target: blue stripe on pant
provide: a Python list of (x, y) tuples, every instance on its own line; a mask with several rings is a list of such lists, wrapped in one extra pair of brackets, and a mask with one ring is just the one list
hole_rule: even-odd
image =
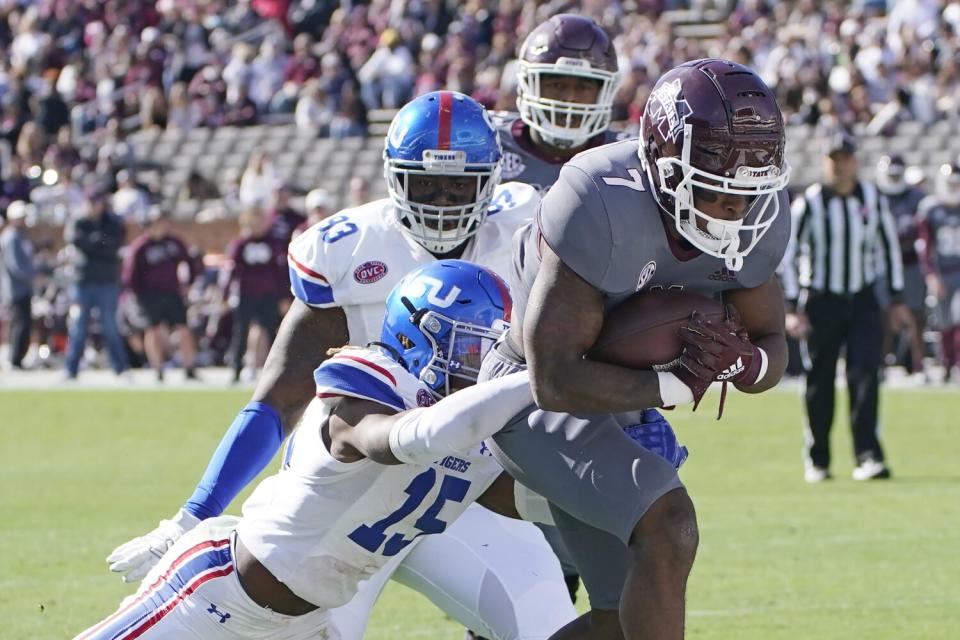
[(146, 622), (153, 616), (170, 604), (172, 600), (185, 589), (201, 574), (215, 569), (229, 567), (233, 562), (230, 544), (227, 543), (218, 548), (213, 548), (198, 555), (176, 567), (170, 575), (162, 574), (158, 584), (149, 585), (136, 596), (137, 603), (131, 606), (120, 614), (114, 613), (115, 619), (106, 618), (110, 622), (92, 635), (85, 635), (88, 631), (80, 634), (76, 640), (120, 640)]

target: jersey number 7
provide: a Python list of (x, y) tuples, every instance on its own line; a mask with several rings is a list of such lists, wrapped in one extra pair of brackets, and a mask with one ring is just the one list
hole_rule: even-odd
[(350, 539), (371, 553), (377, 553), (383, 545), (382, 555), (387, 556), (394, 556), (407, 546), (419, 535), (442, 533), (448, 524), (436, 517), (439, 512), (447, 501), (462, 502), (471, 483), (461, 478), (444, 474), (439, 492), (434, 502), (416, 521), (413, 525), (422, 532), (409, 539), (404, 538), (403, 533), (394, 533), (388, 538), (386, 530), (408, 516), (418, 508), (436, 483), (437, 471), (431, 467), (415, 477), (405, 491), (408, 497), (401, 507), (391, 514), (372, 525), (362, 525), (349, 534)]

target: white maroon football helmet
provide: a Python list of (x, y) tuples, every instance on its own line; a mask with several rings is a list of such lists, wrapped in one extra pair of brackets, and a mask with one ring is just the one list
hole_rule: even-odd
[[(655, 198), (662, 209), (674, 218), (678, 232), (700, 251), (726, 260), (727, 269), (742, 269), (743, 260), (771, 226), (779, 212), (779, 192), (788, 185), (790, 169), (784, 157), (785, 133), (782, 115), (772, 92), (755, 72), (742, 65), (720, 59), (705, 59), (684, 63), (665, 73), (654, 87), (645, 108), (641, 125), (639, 153)], [(750, 199), (743, 219), (721, 220), (695, 208), (695, 191), (700, 198), (718, 197), (723, 194), (740, 195)]]
[[(611, 119), (613, 99), (620, 80), (616, 53), (609, 35), (592, 19), (573, 14), (560, 14), (552, 17), (531, 32), (521, 46), (519, 60), (517, 106), (523, 122), (539, 133), (548, 144), (562, 148), (578, 147), (607, 129)], [(579, 103), (542, 97), (541, 84), (544, 75), (559, 75), (589, 78), (598, 82), (600, 89), (595, 103)]]

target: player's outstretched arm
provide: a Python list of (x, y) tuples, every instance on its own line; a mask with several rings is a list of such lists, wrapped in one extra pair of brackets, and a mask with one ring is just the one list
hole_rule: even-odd
[(195, 492), (184, 506), (185, 510), (201, 519), (219, 515), (241, 490), (263, 470), (280, 448), (286, 435), (290, 433), (314, 395), (313, 370), (327, 358), (327, 349), (344, 345), (349, 341), (345, 316), (341, 308), (315, 309), (295, 299), (280, 327), (267, 357), (260, 379), (249, 404), (242, 410), (228, 430), (214, 454)]
[(237, 494), (265, 468), (281, 446), (284, 438), (293, 428), (314, 394), (312, 371), (326, 359), (326, 349), (342, 346), (349, 340), (345, 315), (340, 308), (314, 309), (296, 299), (283, 321), (268, 355), (262, 375), (251, 401), (239, 413), (221, 440), (192, 496), (172, 519), (161, 521), (157, 528), (116, 548), (107, 558), (111, 571), (125, 574), (123, 579), (128, 582), (140, 579), (177, 539), (204, 519), (220, 515)]
[[(429, 407), (414, 409), (392, 415), (385, 415), (381, 408), (376, 415), (363, 415), (363, 406), (354, 401), (341, 401), (330, 416), (329, 425), (335, 455), (337, 445), (346, 444), (364, 456), (382, 464), (398, 464), (405, 463), (425, 465), (443, 457), (465, 451), (500, 430), (514, 416), (533, 403), (527, 371), (521, 371), (458, 391)], [(368, 406), (370, 401), (360, 401)]]
[(601, 293), (562, 262), (546, 243), (541, 243), (541, 263), (529, 299), (523, 327), (524, 350), (530, 368), (533, 393), (539, 408), (558, 412), (613, 413), (689, 402), (693, 399), (661, 398), (660, 379), (655, 372), (636, 370), (584, 359), (584, 355), (596, 341), (603, 324), (603, 298)]

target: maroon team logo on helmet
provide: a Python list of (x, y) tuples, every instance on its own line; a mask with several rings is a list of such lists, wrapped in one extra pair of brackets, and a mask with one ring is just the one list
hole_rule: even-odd
[(417, 405), (420, 407), (426, 407), (431, 406), (436, 403), (436, 399), (425, 389), (420, 389), (417, 393)]
[(659, 85), (650, 95), (649, 117), (652, 125), (656, 126), (662, 138), (675, 142), (683, 130), (687, 118), (692, 112), (689, 102), (681, 95), (681, 83), (679, 79)]
[(354, 279), (361, 284), (371, 284), (376, 282), (385, 277), (388, 271), (387, 265), (379, 261), (369, 261), (358, 266), (354, 272)]

